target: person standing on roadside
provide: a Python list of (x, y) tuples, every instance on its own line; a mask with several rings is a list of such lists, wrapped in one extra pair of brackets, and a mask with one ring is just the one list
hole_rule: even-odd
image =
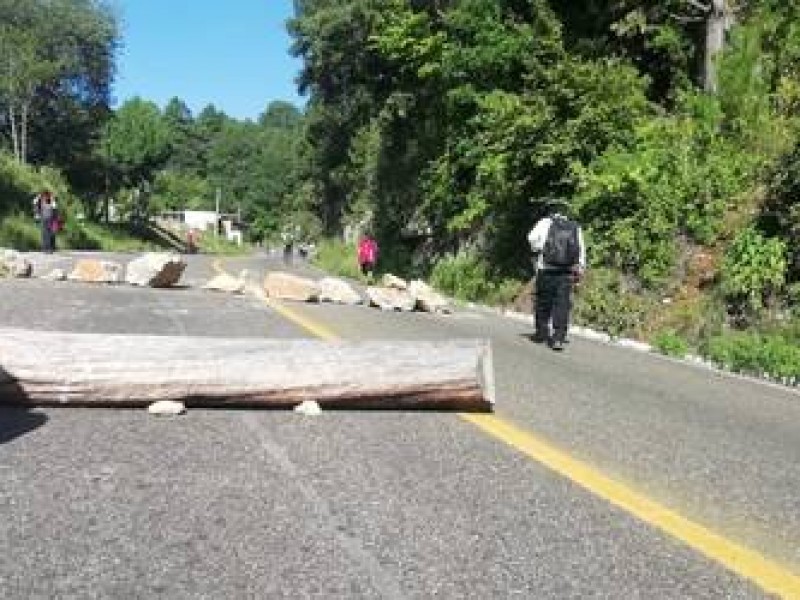
[(581, 229), (577, 223), (566, 216), (568, 205), (565, 201), (556, 201), (549, 205), (548, 215), (538, 221), (527, 237), (535, 258), (536, 299), (535, 306), (535, 328), (534, 341), (540, 343), (549, 342), (553, 350), (563, 351), (569, 325), (572, 302), (573, 285), (582, 277), (586, 267), (586, 252)]
[(55, 251), (56, 243), (56, 236), (61, 228), (61, 222), (55, 200), (52, 194), (49, 190), (44, 190), (38, 195), (34, 201), (36, 214), (40, 222), (42, 245), (42, 251), (46, 253), (51, 253)]
[(359, 242), (357, 250), (357, 258), (362, 275), (368, 276), (372, 274), (376, 265), (378, 257), (378, 245), (375, 239), (369, 234), (365, 234)]
[(283, 246), (283, 261), (286, 266), (291, 266), (293, 259), (295, 239), (294, 233), (294, 229), (290, 227), (284, 229), (281, 235)]

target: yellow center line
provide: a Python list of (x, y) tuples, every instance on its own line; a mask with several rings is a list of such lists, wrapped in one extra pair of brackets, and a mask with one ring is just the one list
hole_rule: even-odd
[(587, 464), (575, 459), (529, 432), (495, 415), (461, 414), (461, 418), (473, 424), (486, 433), (502, 441), (550, 469), (636, 517), (640, 520), (672, 536), (743, 577), (752, 581), (768, 592), (787, 598), (800, 598), (800, 577), (755, 551), (726, 538), (662, 505), (631, 488), (608, 477)]
[[(340, 339), (337, 335), (327, 328), (316, 321), (307, 318), (297, 312), (292, 310), (284, 304), (277, 300), (269, 298), (260, 286), (249, 287), (251, 292), (261, 299), (265, 304), (274, 310), (284, 318), (317, 337), (329, 341), (336, 341)], [(217, 274), (227, 274), (219, 259), (212, 260), (212, 267)]]
[[(496, 415), (463, 413), (459, 417), (558, 474), (570, 480), (597, 496), (622, 509), (647, 524), (678, 540), (744, 578), (750, 580), (767, 592), (788, 599), (800, 599), (800, 576), (791, 572), (788, 568), (683, 516), (628, 486), (606, 476), (591, 466), (576, 459), (530, 432)], [(322, 325), (282, 304), (269, 300), (263, 293), (261, 298), (284, 317), (319, 338), (333, 341), (342, 339)], [(215, 260), (213, 269), (224, 272)]]

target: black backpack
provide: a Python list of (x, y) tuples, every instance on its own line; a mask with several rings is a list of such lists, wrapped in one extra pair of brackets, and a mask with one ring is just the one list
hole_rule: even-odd
[(543, 258), (545, 265), (568, 268), (578, 265), (580, 253), (577, 224), (565, 218), (557, 217), (552, 219), (543, 251)]

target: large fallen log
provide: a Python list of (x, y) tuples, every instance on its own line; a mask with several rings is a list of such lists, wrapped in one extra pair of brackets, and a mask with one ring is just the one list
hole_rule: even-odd
[(491, 348), (487, 340), (459, 340), (439, 342), (394, 341), (330, 342), (311, 340), (240, 339), (52, 332), (0, 328), (0, 403), (19, 403), (39, 405), (142, 406), (158, 400), (182, 400), (189, 406), (288, 407), (310, 399), (325, 407), (370, 408), (435, 408), (453, 410), (491, 410), (494, 400)]

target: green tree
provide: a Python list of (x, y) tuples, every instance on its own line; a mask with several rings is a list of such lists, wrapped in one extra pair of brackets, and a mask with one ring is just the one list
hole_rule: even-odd
[(137, 186), (152, 180), (155, 173), (164, 166), (169, 152), (169, 130), (157, 105), (139, 98), (134, 98), (125, 102), (116, 112), (107, 126), (102, 144), (104, 153), (121, 171), (127, 184)]
[(0, 0), (0, 23), (4, 24), (0, 37), (1, 68), (5, 70), (0, 85), (5, 94), (0, 97), (4, 112), (15, 117), (5, 120), (9, 139), (17, 139), (18, 154), (38, 164), (47, 162), (66, 167), (91, 157), (97, 135), (109, 113), (109, 93), (118, 34), (115, 17), (106, 5), (96, 0)]

